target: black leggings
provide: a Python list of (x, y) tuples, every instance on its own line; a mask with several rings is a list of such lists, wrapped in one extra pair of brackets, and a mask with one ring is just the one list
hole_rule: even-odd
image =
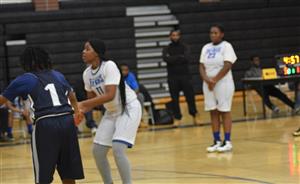
[(175, 118), (180, 120), (182, 117), (181, 111), (180, 108), (179, 99), (180, 95), (180, 91), (183, 91), (188, 105), (189, 114), (193, 116), (195, 116), (197, 112), (195, 101), (195, 96), (192, 83), (191, 82), (191, 77), (187, 75), (180, 75), (176, 76), (170, 76), (168, 77), (168, 81), (169, 89), (172, 100), (172, 104), (174, 116)]
[[(284, 103), (290, 107), (294, 109), (295, 103), (290, 100), (287, 96), (286, 94), (285, 94), (277, 88), (275, 86), (271, 85), (267, 85), (263, 87), (264, 93), (264, 99), (263, 99), (265, 104), (266, 104), (268, 108), (272, 109), (276, 106), (271, 102), (270, 97), (271, 96), (275, 97), (279, 99)], [(260, 96), (262, 97), (262, 92), (260, 88), (256, 87), (255, 89)]]
[(4, 108), (0, 108), (0, 134), (1, 134), (5, 133), (8, 127), (8, 114), (9, 116), (8, 112), (8, 109)]

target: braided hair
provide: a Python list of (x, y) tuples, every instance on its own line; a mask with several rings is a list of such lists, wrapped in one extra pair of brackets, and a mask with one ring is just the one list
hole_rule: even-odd
[(20, 62), (23, 69), (27, 72), (34, 72), (46, 70), (51, 70), (52, 68), (52, 63), (48, 52), (42, 48), (41, 47), (29, 46), (30, 47), (26, 47), (22, 54), (20, 58)]

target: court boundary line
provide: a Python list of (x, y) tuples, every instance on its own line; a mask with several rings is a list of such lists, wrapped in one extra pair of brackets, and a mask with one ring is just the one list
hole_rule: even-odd
[(257, 180), (259, 179), (247, 178), (235, 176), (221, 175), (216, 174), (204, 173), (181, 171), (172, 171), (162, 170), (158, 170), (144, 169), (146, 170), (138, 169), (132, 169), (133, 171), (150, 172), (170, 173), (181, 174), (199, 175), (212, 177), (216, 178), (220, 178), (234, 180), (250, 182), (265, 184), (274, 184), (272, 183), (267, 181)]

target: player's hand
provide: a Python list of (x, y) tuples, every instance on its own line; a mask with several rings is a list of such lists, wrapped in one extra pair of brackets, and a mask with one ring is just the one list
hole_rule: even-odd
[(84, 114), (85, 113), (89, 112), (91, 110), (89, 108), (85, 106), (83, 102), (78, 102), (78, 107), (80, 112)]
[(77, 112), (75, 112), (74, 115), (74, 121), (76, 126), (78, 126), (82, 121), (84, 117), (84, 114), (79, 111)]
[(209, 84), (208, 87), (209, 90), (212, 91), (213, 91), (213, 90), (215, 86), (214, 84)]
[(209, 79), (207, 80), (208, 88), (210, 91), (214, 91), (213, 90), (216, 84), (216, 81), (212, 79)]
[(25, 109), (22, 111), (22, 115), (25, 117), (29, 116), (30, 112), (29, 114), (29, 110)]

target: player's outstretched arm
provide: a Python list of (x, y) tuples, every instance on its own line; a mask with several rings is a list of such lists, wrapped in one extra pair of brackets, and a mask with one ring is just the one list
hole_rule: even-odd
[(86, 96), (87, 94), (87, 99), (89, 99), (93, 98), (97, 96), (95, 93), (91, 91), (87, 91)]
[(106, 85), (105, 88), (105, 94), (83, 101), (82, 100), (79, 104), (80, 111), (84, 113), (88, 112), (97, 106), (98, 106), (113, 100), (116, 94), (117, 86), (118, 85)]
[(0, 105), (6, 104), (6, 103), (8, 100), (4, 97), (1, 95), (0, 96)]

